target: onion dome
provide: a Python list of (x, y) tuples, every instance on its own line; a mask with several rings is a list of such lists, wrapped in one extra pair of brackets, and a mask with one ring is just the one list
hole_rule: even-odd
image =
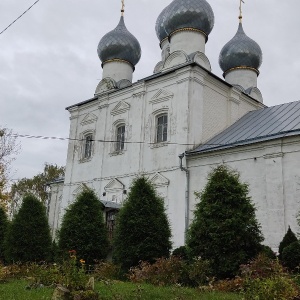
[(158, 17), (156, 23), (155, 28), (157, 36), (160, 42), (161, 42), (168, 37), (168, 35), (165, 29), (166, 14), (167, 14), (169, 6), (165, 7)]
[(262, 61), (262, 51), (259, 45), (253, 40), (246, 35), (244, 31), (241, 23), (240, 23), (236, 34), (223, 48), (220, 53), (219, 60), (219, 64), (224, 73), (234, 69), (241, 69), (243, 68), (248, 69), (252, 69), (259, 74), (258, 70), (261, 65)]
[(166, 17), (165, 25), (165, 29), (168, 35), (179, 30), (189, 29), (202, 32), (208, 37), (214, 25), (214, 14), (212, 9), (209, 3), (205, 0), (175, 0), (169, 5)]
[(103, 64), (106, 62), (119, 60), (128, 62), (134, 67), (140, 59), (141, 55), (141, 49), (140, 45), (138, 41), (127, 29), (124, 22), (124, 18), (122, 15), (120, 21), (115, 29), (107, 33), (99, 42), (97, 51), (99, 57)]

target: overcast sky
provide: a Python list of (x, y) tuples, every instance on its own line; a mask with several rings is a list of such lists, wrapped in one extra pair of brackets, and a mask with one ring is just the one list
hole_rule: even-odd
[[(116, 26), (120, 17), (120, 0), (40, 0), (30, 11), (4, 33), (0, 37), (0, 125), (13, 129), (15, 133), (45, 136), (68, 137), (69, 125), (69, 114), (64, 108), (92, 97), (102, 74), (101, 66), (96, 50), (101, 37)], [(299, 16), (300, 0), (281, 1), (277, 0), (245, 0), (243, 7), (243, 24), (245, 32), (261, 46), (263, 53), (263, 62), (257, 84), (263, 95), (265, 104), (269, 106), (299, 100), (300, 60), (300, 20)], [(142, 50), (142, 56), (134, 74), (134, 81), (152, 74), (154, 66), (160, 59), (160, 48), (154, 29), (157, 16), (172, 0), (125, 0), (126, 4), (125, 21), (127, 28), (139, 40)], [(67, 146), (67, 141), (20, 138), (22, 149), (12, 167), (13, 178), (31, 177), (42, 170), (45, 162), (65, 165)], [(235, 35), (238, 26), (239, 0), (208, 0), (214, 11), (215, 17), (215, 25), (206, 45), (206, 54), (212, 64), (212, 70), (217, 76), (223, 77), (218, 64), (218, 57), (223, 45)], [(0, 0), (0, 31), (30, 6), (35, 0)]]

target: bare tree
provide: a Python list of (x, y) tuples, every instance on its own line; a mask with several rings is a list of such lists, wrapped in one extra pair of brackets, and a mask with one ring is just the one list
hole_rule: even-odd
[(7, 189), (8, 182), (9, 180), (10, 166), (15, 157), (18, 153), (20, 149), (20, 145), (17, 141), (17, 135), (10, 129), (0, 126), (0, 204), (7, 210), (9, 195)]

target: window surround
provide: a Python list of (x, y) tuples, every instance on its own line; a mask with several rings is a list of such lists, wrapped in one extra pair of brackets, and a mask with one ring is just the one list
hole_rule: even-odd
[[(151, 143), (150, 147), (152, 148), (156, 148), (160, 147), (167, 146), (170, 141), (170, 133), (169, 114), (169, 109), (168, 107), (164, 107), (154, 111), (152, 114), (152, 121), (153, 127), (152, 125), (151, 139)], [(157, 140), (158, 130), (158, 119), (162, 117), (165, 116), (167, 117), (167, 125), (166, 140), (160, 141)]]
[(127, 146), (126, 142), (127, 138), (127, 126), (124, 119), (119, 119), (113, 123), (112, 130), (112, 137), (111, 150), (110, 155), (114, 156), (115, 155), (119, 155), (123, 154), (127, 150)]
[(94, 145), (95, 145), (94, 141), (95, 135), (95, 131), (93, 130), (86, 130), (80, 134), (81, 145), (80, 158), (80, 162), (86, 162), (91, 160), (93, 156), (94, 152)]

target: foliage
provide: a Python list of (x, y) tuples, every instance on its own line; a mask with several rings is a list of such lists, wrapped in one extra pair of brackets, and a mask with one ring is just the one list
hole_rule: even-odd
[(171, 256), (170, 258), (160, 258), (155, 261), (155, 263), (151, 264), (149, 262), (145, 262), (141, 261), (138, 266), (130, 268), (129, 277), (130, 281), (137, 283), (149, 283), (160, 286), (172, 285), (180, 282), (181, 275), (183, 266), (183, 262), (180, 258), (175, 256)]
[(284, 248), (297, 241), (297, 237), (296, 236), (289, 226), (289, 227), (285, 235), (279, 245), (279, 259), (282, 259), (282, 255)]
[(0, 205), (8, 212), (9, 200), (9, 194), (7, 190), (7, 186), (9, 179), (10, 166), (11, 162), (15, 159), (15, 155), (19, 152), (20, 146), (17, 142), (17, 138), (15, 134), (10, 129), (6, 128), (0, 126)]
[(295, 271), (295, 270), (299, 269), (300, 265), (300, 242), (298, 241), (296, 241), (292, 243), (284, 248), (282, 254), (282, 262), (284, 265), (285, 266), (291, 270)]
[(259, 255), (259, 256), (248, 264), (241, 266), (241, 273), (244, 280), (243, 285), (243, 292), (245, 300), (254, 300), (258, 299), (263, 300), (271, 300), (275, 299), (282, 300), (294, 299), (298, 294), (298, 290), (296, 286), (293, 281), (288, 274), (281, 265), (278, 260), (273, 260), (263, 255)]
[(137, 283), (148, 283), (159, 286), (164, 286), (177, 284), (196, 287), (202, 286), (207, 284), (208, 282), (210, 271), (209, 262), (203, 260), (199, 258), (194, 259), (192, 262), (184, 261), (180, 257), (172, 255), (168, 258), (160, 258), (156, 260), (153, 264), (146, 262), (141, 261), (138, 266), (131, 268), (128, 276), (131, 281)]
[(64, 253), (66, 253), (70, 250), (75, 250), (77, 254), (78, 258), (85, 260), (87, 264), (93, 264), (95, 260), (100, 260), (106, 258), (109, 249), (109, 245), (107, 229), (103, 217), (103, 206), (93, 191), (86, 188), (77, 197), (74, 203), (70, 205), (63, 217), (61, 228), (58, 235), (59, 239), (58, 245), (60, 250)]
[(256, 256), (260, 251), (263, 238), (261, 234), (260, 227), (256, 219), (254, 206), (251, 202), (251, 198), (248, 195), (248, 185), (240, 182), (239, 174), (228, 169), (228, 167), (221, 165), (212, 171), (208, 178), (208, 182), (202, 193), (195, 193), (200, 200), (196, 207), (194, 219), (188, 231), (187, 241), (187, 245), (192, 256), (196, 257), (199, 256), (210, 261), (214, 277), (223, 278), (232, 277), (237, 274), (240, 264), (245, 263), (250, 259)]
[(243, 291), (244, 279), (238, 276), (232, 279), (218, 280), (220, 281), (213, 282), (213, 287), (212, 285), (213, 290), (219, 291), (222, 292), (239, 292), (239, 293)]
[(185, 246), (181, 246), (173, 250), (172, 255), (175, 256), (179, 257), (184, 260), (188, 260), (188, 252), (186, 247)]
[(13, 204), (15, 210), (21, 205), (20, 201), (25, 195), (29, 193), (35, 195), (42, 203), (46, 204), (48, 197), (46, 190), (46, 185), (58, 178), (59, 178), (64, 176), (65, 168), (52, 164), (45, 163), (43, 172), (39, 173), (32, 178), (22, 178), (12, 185), (11, 190), (11, 196)]
[(121, 276), (121, 271), (120, 266), (115, 264), (111, 262), (107, 262), (103, 261), (102, 262), (98, 262), (94, 267), (93, 272), (93, 276), (98, 280), (116, 280), (120, 278)]
[(170, 243), (171, 233), (170, 226), (166, 215), (163, 200), (157, 194), (154, 188), (146, 178), (141, 177), (134, 180), (126, 201), (118, 214), (114, 241), (114, 258), (117, 263), (121, 264), (123, 269), (128, 271), (130, 267), (137, 266), (140, 261), (154, 262), (156, 258), (164, 257), (168, 257), (171, 247), (171, 241)]
[(8, 225), (8, 221), (7, 216), (3, 208), (0, 205), (0, 263), (4, 261), (4, 240), (6, 233)]
[(44, 205), (35, 197), (31, 195), (28, 195), (24, 197), (22, 205), (19, 211), (15, 216), (11, 224), (8, 228), (5, 243), (5, 256), (8, 261), (25, 262), (38, 262), (50, 259), (51, 245), (50, 229), (49, 226)]
[(266, 256), (271, 259), (276, 259), (277, 257), (276, 255), (270, 247), (265, 245), (262, 245), (262, 247), (260, 253), (265, 255)]

